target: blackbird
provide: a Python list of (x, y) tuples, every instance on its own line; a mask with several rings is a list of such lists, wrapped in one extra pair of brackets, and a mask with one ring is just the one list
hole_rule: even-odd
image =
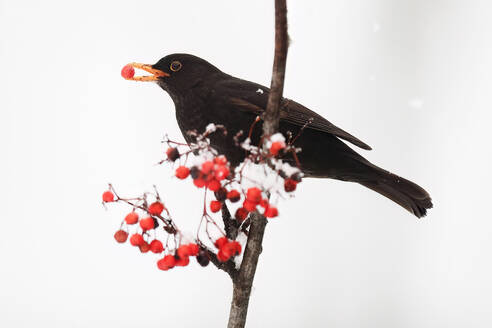
[[(191, 130), (204, 131), (209, 123), (222, 124), (228, 129), (228, 135), (212, 135), (210, 139), (212, 145), (218, 152), (227, 156), (233, 166), (239, 164), (244, 158), (245, 152), (235, 144), (233, 137), (240, 131), (245, 131), (244, 138), (257, 118), (265, 111), (270, 89), (261, 85), (234, 77), (223, 72), (205, 60), (189, 54), (172, 54), (160, 59), (155, 65), (149, 65), (134, 63), (130, 65), (153, 74), (149, 76), (133, 76), (125, 78), (131, 80), (155, 82), (170, 95), (175, 105), (177, 122), (187, 142), (192, 142), (187, 132)], [(417, 184), (391, 173), (371, 163), (352, 149), (341, 139), (368, 151), (372, 148), (359, 139), (334, 125), (313, 111), (290, 99), (283, 98), (281, 102), (279, 131), (285, 135), (289, 130), (296, 138), (294, 145), (303, 149), (297, 156), (305, 177), (329, 178), (358, 183), (390, 199), (420, 218), (426, 215), (426, 210), (433, 207), (429, 194)], [(258, 144), (261, 136), (262, 126), (261, 120), (253, 127), (252, 142)], [(294, 162), (293, 158), (286, 155), (286, 160)]]

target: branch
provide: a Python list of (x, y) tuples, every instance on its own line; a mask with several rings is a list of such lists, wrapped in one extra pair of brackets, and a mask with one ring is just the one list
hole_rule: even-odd
[(269, 136), (278, 131), (280, 104), (282, 98), (284, 83), (287, 54), (289, 43), (289, 39), (287, 31), (287, 11), (286, 0), (275, 0), (275, 48), (273, 68), (271, 84), (271, 89), (269, 95), (266, 111), (264, 117), (263, 132), (264, 136)]
[(216, 254), (212, 251), (207, 248), (206, 250), (210, 260), (217, 268), (224, 271), (229, 274), (229, 275), (234, 282), (237, 279), (238, 275), (238, 271), (235, 266), (235, 262), (232, 260), (226, 261), (228, 262), (223, 262), (219, 261)]
[(235, 240), (237, 236), (239, 231), (238, 229), (240, 225), (238, 221), (234, 218), (232, 218), (231, 214), (225, 202), (222, 205), (221, 213), (222, 211), (222, 217), (227, 238), (232, 239), (230, 240)]
[[(259, 257), (262, 251), (262, 242), (267, 222), (266, 218), (257, 212), (255, 212), (250, 215), (251, 224), (242, 262), (237, 279), (233, 279), (234, 287), (229, 319), (228, 328), (241, 328), (245, 326), (250, 295), (253, 282)], [(287, 21), (287, 11), (286, 0), (275, 0), (275, 51), (271, 86), (266, 111), (264, 116), (263, 131), (263, 137), (268, 137), (277, 132), (279, 124), (279, 119), (280, 103), (282, 98), (287, 54), (288, 44)]]

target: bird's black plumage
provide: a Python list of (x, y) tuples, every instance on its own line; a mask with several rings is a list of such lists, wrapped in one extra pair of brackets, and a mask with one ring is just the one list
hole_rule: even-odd
[[(159, 60), (152, 68), (168, 74), (157, 79), (159, 86), (168, 92), (175, 103), (177, 121), (186, 141), (191, 142), (186, 132), (192, 130), (203, 131), (209, 123), (222, 124), (228, 129), (228, 136), (212, 136), (211, 143), (221, 153), (225, 154), (234, 166), (244, 159), (244, 151), (235, 145), (232, 138), (240, 130), (247, 132), (258, 115), (265, 111), (269, 93), (269, 89), (261, 85), (234, 77), (223, 72), (205, 60), (189, 54), (171, 54)], [(330, 178), (359, 183), (383, 195), (397, 203), (418, 217), (426, 216), (426, 210), (432, 207), (431, 198), (425, 190), (414, 183), (395, 175), (372, 164), (347, 145), (340, 138), (366, 150), (371, 149), (367, 144), (345, 131), (337, 127), (316, 113), (294, 101), (284, 98), (281, 104), (280, 132), (285, 134), (288, 130), (295, 136), (307, 122), (312, 121), (296, 140), (295, 145), (303, 149), (298, 155), (303, 172), (307, 177)], [(261, 135), (261, 122), (255, 126), (252, 138), (253, 142), (258, 142)]]

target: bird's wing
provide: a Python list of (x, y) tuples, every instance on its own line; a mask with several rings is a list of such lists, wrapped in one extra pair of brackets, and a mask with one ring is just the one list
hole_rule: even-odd
[[(325, 132), (336, 136), (366, 150), (371, 150), (371, 147), (359, 139), (345, 131), (334, 125), (320, 115), (300, 104), (292, 100), (284, 98), (281, 103), (280, 120), (299, 126), (303, 126), (307, 124), (306, 128)], [(227, 102), (240, 110), (261, 116), (261, 114), (265, 111), (268, 99), (269, 89), (258, 84), (243, 80), (227, 81), (218, 88), (227, 95)]]

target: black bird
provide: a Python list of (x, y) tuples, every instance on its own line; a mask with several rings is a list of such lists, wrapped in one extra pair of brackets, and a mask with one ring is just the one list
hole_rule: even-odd
[[(192, 130), (203, 131), (209, 123), (222, 124), (228, 129), (228, 136), (212, 136), (211, 143), (219, 152), (226, 155), (234, 166), (244, 159), (245, 152), (234, 144), (233, 137), (240, 129), (247, 134), (255, 119), (265, 111), (270, 89), (261, 85), (234, 77), (223, 72), (205, 60), (189, 54), (172, 54), (160, 59), (154, 66), (135, 63), (131, 65), (149, 72), (152, 76), (125, 77), (128, 79), (140, 81), (154, 81), (163, 89), (168, 92), (175, 104), (177, 122), (187, 142), (192, 141), (186, 132)], [(363, 149), (371, 150), (371, 147), (352, 135), (334, 125), (321, 116), (293, 100), (284, 98), (281, 103), (281, 114), (279, 130), (284, 134), (289, 130), (295, 137), (307, 122), (311, 121), (295, 141), (295, 146), (303, 149), (298, 155), (302, 170), (306, 177), (329, 178), (358, 183), (379, 193), (400, 205), (419, 218), (426, 215), (426, 210), (432, 207), (432, 202), (428, 193), (417, 184), (393, 174), (371, 163), (356, 152), (340, 139), (347, 141)], [(251, 141), (258, 143), (261, 135), (261, 121), (255, 126)]]

